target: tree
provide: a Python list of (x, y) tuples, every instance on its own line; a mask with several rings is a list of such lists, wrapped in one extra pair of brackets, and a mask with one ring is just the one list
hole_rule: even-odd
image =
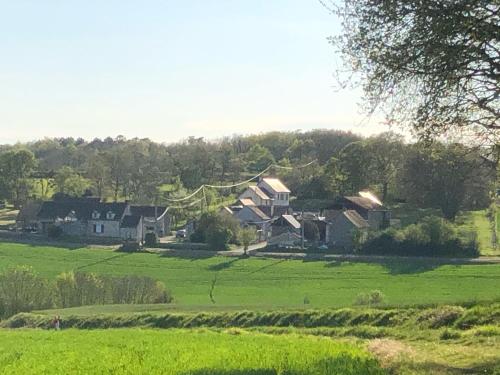
[(403, 158), (403, 144), (402, 137), (394, 133), (388, 132), (369, 138), (365, 142), (365, 152), (369, 158), (368, 172), (370, 183), (375, 183), (380, 186), (383, 203), (387, 198), (389, 185), (394, 183), (396, 174)]
[(30, 177), (37, 163), (33, 153), (29, 150), (22, 149), (18, 150), (12, 150), (0, 155), (0, 195), (2, 195), (13, 202), (16, 207), (18, 207), (28, 199), (32, 185)]
[[(444, 145), (436, 142), (432, 147), (425, 147), (421, 144), (416, 144), (410, 147), (400, 175), (401, 191), (409, 202), (414, 203), (421, 207), (433, 207), (440, 208), (445, 218), (453, 220), (459, 211), (466, 208), (467, 197), (473, 195), (476, 201), (483, 200), (487, 206), (488, 198), (488, 175), (492, 172), (485, 169), (477, 155), (471, 149), (459, 144)], [(482, 181), (478, 186), (477, 181)]]
[(476, 136), (498, 144), (500, 133), (500, 39), (500, 3), (496, 0), (419, 0), (415, 1), (397, 0), (344, 0), (341, 6), (332, 5), (331, 10), (342, 20), (343, 34), (331, 38), (331, 42), (337, 47), (343, 58), (348, 71), (361, 78), (369, 110), (373, 111), (378, 107), (385, 109), (389, 122), (411, 126), (420, 136), (430, 136), (442, 134), (454, 129), (470, 131)]
[(259, 172), (263, 170), (275, 162), (274, 157), (268, 149), (264, 147), (259, 144), (255, 144), (248, 152), (246, 155), (246, 158), (249, 164), (249, 167), (252, 172)]
[(256, 238), (256, 231), (254, 227), (249, 226), (244, 228), (240, 229), (239, 237), (244, 249), (244, 255), (247, 255), (247, 251), (249, 247), (249, 246)]
[(85, 178), (80, 175), (72, 168), (66, 165), (56, 172), (54, 179), (55, 185), (58, 192), (71, 196), (75, 197), (79, 197), (83, 195), (86, 190), (90, 187), (91, 183)]

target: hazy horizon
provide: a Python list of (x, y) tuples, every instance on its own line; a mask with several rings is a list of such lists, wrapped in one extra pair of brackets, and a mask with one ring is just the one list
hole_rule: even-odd
[(368, 120), (360, 112), (360, 90), (336, 90), (333, 74), (341, 62), (326, 38), (338, 32), (338, 21), (318, 1), (286, 0), (247, 2), (221, 1), (216, 4), (189, 0), (182, 3), (152, 0), (140, 4), (130, 1), (66, 3), (53, 0), (40, 3), (26, 1), (4, 2), (0, 16), (0, 46), (2, 53), (0, 64), (0, 138), (1, 144), (31, 141), (47, 137), (102, 138), (119, 136), (144, 138), (170, 143), (192, 136), (215, 139), (234, 134), (252, 134), (270, 131), (306, 131), (319, 128), (349, 130), (364, 135), (371, 135), (388, 129), (376, 118)]

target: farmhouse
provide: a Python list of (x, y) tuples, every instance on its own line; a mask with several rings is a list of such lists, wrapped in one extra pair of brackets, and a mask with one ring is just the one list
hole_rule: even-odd
[(134, 206), (126, 202), (103, 202), (98, 198), (65, 198), (43, 202), (35, 216), (35, 222), (39, 233), (47, 234), (50, 227), (55, 226), (61, 228), (62, 232), (67, 235), (85, 238), (99, 238), (142, 242), (145, 233), (152, 232), (162, 238), (169, 230), (169, 221), (166, 207), (142, 206)]
[(343, 198), (343, 208), (349, 210), (354, 210), (362, 216), (369, 224), (371, 229), (376, 230), (383, 229), (390, 225), (391, 213), (376, 196), (369, 192), (359, 192), (359, 196), (347, 196)]
[(326, 241), (329, 245), (340, 248), (352, 249), (355, 243), (355, 238), (358, 236), (359, 241), (363, 241), (366, 237), (370, 226), (366, 220), (355, 210), (346, 210), (344, 211), (338, 211), (331, 217), (327, 217), (328, 223), (326, 227)]
[(277, 178), (269, 177), (263, 177), (256, 186), (249, 186), (239, 197), (240, 202), (250, 200), (263, 212), (270, 217), (277, 217), (289, 213), (290, 209), (289, 204), (290, 195), (291, 191), (284, 185), (282, 181)]

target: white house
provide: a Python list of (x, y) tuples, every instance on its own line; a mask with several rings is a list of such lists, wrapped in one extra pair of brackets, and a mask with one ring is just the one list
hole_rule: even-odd
[(277, 178), (266, 177), (261, 179), (256, 186), (249, 186), (239, 197), (240, 202), (247, 202), (250, 200), (266, 214), (271, 217), (276, 217), (287, 213), (289, 209), (289, 203), (291, 191)]

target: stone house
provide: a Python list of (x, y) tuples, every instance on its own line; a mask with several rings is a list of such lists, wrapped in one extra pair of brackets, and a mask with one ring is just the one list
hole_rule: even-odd
[[(159, 212), (160, 208), (145, 206), (132, 206), (127, 202), (103, 202), (98, 198), (64, 198), (59, 200), (43, 202), (36, 216), (38, 232), (47, 234), (49, 226), (59, 226), (64, 234), (71, 236), (86, 238), (96, 238), (142, 242), (145, 234), (149, 231), (155, 232), (159, 236), (164, 236), (167, 224), (162, 222), (166, 215), (166, 207), (162, 213), (163, 217), (155, 217), (155, 213)], [(152, 225), (146, 220), (155, 220)]]
[(343, 209), (348, 210), (354, 210), (360, 214), (365, 220), (367, 220), (372, 230), (379, 230), (387, 228), (390, 224), (391, 216), (391, 212), (372, 194), (368, 192), (360, 192), (360, 196), (349, 196), (343, 197), (342, 202)]
[(274, 237), (278, 236), (284, 233), (292, 233), (300, 236), (301, 232), (301, 225), (293, 215), (289, 215), (285, 214), (280, 217), (272, 222), (271, 227), (271, 236)]
[(365, 220), (356, 210), (346, 210), (344, 211), (331, 211), (332, 216), (327, 216), (326, 219), (328, 223), (326, 227), (326, 241), (328, 245), (337, 248), (341, 248), (350, 250), (354, 247), (357, 236), (359, 241), (363, 241), (367, 237), (370, 226), (367, 220)]
[(268, 216), (256, 206), (244, 206), (234, 213), (234, 217), (238, 219), (242, 226), (251, 225), (256, 227), (259, 241), (265, 241), (269, 237), (270, 221), (270, 217)]

